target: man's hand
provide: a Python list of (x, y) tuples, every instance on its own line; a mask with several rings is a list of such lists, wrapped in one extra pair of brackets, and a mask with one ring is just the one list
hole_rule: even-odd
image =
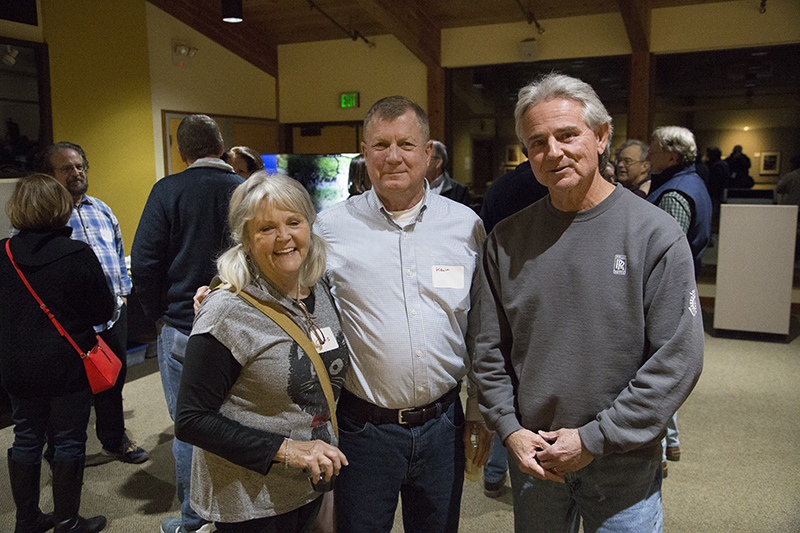
[(210, 292), (210, 286), (202, 286), (198, 288), (193, 298), (193, 306), (196, 314), (199, 308), (203, 301), (208, 295)]
[(539, 462), (538, 456), (550, 447), (550, 444), (541, 436), (527, 429), (520, 429), (509, 435), (504, 442), (504, 444), (517, 464), (520, 471), (528, 473), (538, 478), (563, 483), (564, 481), (563, 477), (551, 471), (544, 468)]
[(578, 429), (567, 429), (563, 428), (556, 431), (550, 432), (539, 431), (539, 436), (552, 444), (537, 454), (540, 466), (562, 477), (565, 473), (576, 471), (586, 466), (593, 461), (594, 457), (585, 447), (581, 441)]
[(464, 427), (463, 439), (465, 448), (471, 446), (471, 437), (474, 428), (477, 435), (477, 447), (475, 455), (472, 462), (479, 467), (487, 465), (489, 459), (494, 438), (494, 432), (489, 430), (481, 419), (474, 421), (466, 421)]

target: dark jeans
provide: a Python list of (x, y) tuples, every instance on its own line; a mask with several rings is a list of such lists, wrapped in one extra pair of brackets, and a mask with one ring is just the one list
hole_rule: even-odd
[(305, 533), (310, 532), (314, 521), (324, 498), (320, 497), (312, 502), (290, 512), (274, 516), (233, 523), (215, 522), (216, 532), (221, 533)]
[(91, 390), (87, 389), (78, 392), (61, 396), (26, 398), (11, 397), (15, 439), (12, 448), (12, 458), (18, 463), (31, 465), (40, 463), (49, 428), (55, 461), (67, 461), (80, 460), (84, 457), (90, 409)]
[(116, 383), (113, 387), (94, 396), (94, 405), (96, 417), (96, 434), (103, 447), (109, 450), (118, 451), (122, 444), (125, 431), (122, 391), (125, 382), (127, 371), (127, 305), (122, 305), (119, 318), (112, 328), (102, 332), (100, 336), (123, 363)]
[(456, 401), (442, 415), (416, 427), (394, 424), (361, 423), (339, 408), (338, 414), (340, 433), (339, 447), (347, 457), (349, 465), (342, 468), (336, 482), (335, 501), (338, 532), (391, 532), (399, 495), (402, 499), (403, 521), (405, 532), (433, 533), (458, 532), (465, 459), (463, 441), (464, 416), (460, 401)]

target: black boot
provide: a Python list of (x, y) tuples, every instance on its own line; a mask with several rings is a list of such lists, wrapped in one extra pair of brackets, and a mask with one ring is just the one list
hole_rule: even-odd
[(14, 533), (43, 533), (54, 527), (53, 514), (43, 514), (39, 507), (41, 463), (30, 465), (18, 463), (12, 459), (12, 449), (8, 449), (8, 464), (9, 476), (13, 498), (16, 508), (16, 524)]
[(103, 530), (106, 525), (106, 517), (98, 516), (88, 519), (83, 518), (79, 514), (85, 459), (81, 457), (72, 461), (53, 461), (53, 480), (54, 516), (55, 524), (54, 533), (95, 533)]

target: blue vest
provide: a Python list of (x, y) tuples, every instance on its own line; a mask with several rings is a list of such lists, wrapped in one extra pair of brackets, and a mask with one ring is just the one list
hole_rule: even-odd
[(695, 277), (699, 271), (701, 258), (710, 240), (711, 231), (712, 203), (705, 184), (696, 172), (693, 164), (675, 174), (672, 178), (655, 190), (649, 193), (647, 200), (657, 206), (662, 196), (668, 191), (678, 191), (689, 201), (692, 214), (687, 236), (694, 260), (695, 270)]

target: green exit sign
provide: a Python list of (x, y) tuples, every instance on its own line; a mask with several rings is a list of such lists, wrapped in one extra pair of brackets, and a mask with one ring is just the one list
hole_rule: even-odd
[(341, 94), (340, 100), (341, 108), (356, 108), (360, 107), (360, 100), (358, 91), (353, 93), (345, 93)]

